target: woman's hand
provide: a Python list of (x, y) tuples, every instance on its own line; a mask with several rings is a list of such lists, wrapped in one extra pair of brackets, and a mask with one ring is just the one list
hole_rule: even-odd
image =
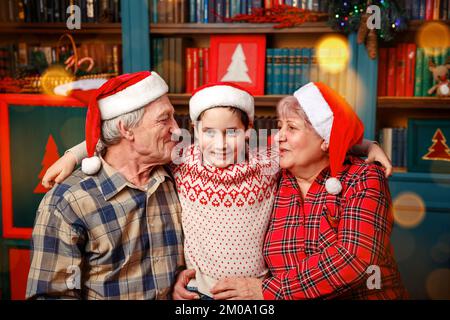
[(55, 163), (49, 167), (45, 173), (44, 177), (42, 179), (42, 184), (45, 188), (49, 189), (53, 187), (55, 183), (60, 183), (70, 175), (73, 171), (77, 163), (75, 156), (71, 152), (67, 152), (59, 159)]
[(176, 282), (174, 286), (174, 290), (172, 294), (172, 298), (175, 300), (188, 300), (199, 299), (199, 295), (186, 289), (186, 287), (191, 279), (195, 278), (195, 269), (187, 269), (182, 271), (178, 274)]
[(382, 148), (376, 143), (371, 143), (368, 150), (368, 154), (367, 156), (366, 163), (372, 163), (376, 161), (380, 162), (381, 164), (385, 169), (385, 177), (387, 178), (392, 175), (393, 168), (390, 160), (387, 156)]
[(254, 278), (226, 278), (219, 281), (211, 290), (214, 299), (217, 300), (263, 300), (264, 298), (262, 292), (262, 280)]

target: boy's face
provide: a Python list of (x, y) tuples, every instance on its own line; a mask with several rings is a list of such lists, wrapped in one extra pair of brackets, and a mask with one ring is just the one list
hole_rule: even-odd
[(224, 168), (232, 164), (239, 163), (245, 159), (245, 128), (237, 113), (233, 113), (228, 107), (217, 107), (205, 111), (203, 115), (196, 126), (195, 133), (198, 139), (200, 149), (203, 155), (203, 161), (218, 168)]

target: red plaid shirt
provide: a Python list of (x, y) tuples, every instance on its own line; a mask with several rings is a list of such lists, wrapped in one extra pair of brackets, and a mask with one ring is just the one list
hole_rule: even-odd
[[(342, 192), (336, 196), (328, 194), (325, 188), (325, 182), (329, 175), (329, 168), (322, 171), (311, 186), (306, 197), (302, 199), (301, 193), (294, 176), (287, 171), (283, 172), (278, 192), (275, 201), (274, 210), (265, 241), (264, 255), (271, 274), (263, 283), (264, 299), (309, 299), (320, 298), (324, 299), (337, 298), (362, 299), (399, 299), (407, 297), (407, 293), (402, 284), (389, 239), (393, 223), (393, 217), (390, 209), (391, 201), (389, 189), (382, 170), (375, 165), (368, 165), (358, 158), (348, 158), (344, 169), (337, 178), (341, 181), (343, 188)], [(372, 288), (374, 269), (367, 269), (372, 265), (378, 266), (380, 271), (381, 289)]]

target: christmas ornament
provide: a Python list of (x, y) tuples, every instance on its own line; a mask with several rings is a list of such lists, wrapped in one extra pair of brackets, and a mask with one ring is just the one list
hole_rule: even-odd
[(429, 69), (433, 74), (433, 79), (437, 82), (433, 87), (428, 90), (428, 94), (432, 94), (436, 92), (437, 96), (442, 97), (446, 97), (450, 96), (450, 90), (449, 85), (448, 72), (450, 68), (450, 59), (448, 56), (446, 64), (442, 65), (436, 66), (436, 64), (433, 60), (429, 59)]

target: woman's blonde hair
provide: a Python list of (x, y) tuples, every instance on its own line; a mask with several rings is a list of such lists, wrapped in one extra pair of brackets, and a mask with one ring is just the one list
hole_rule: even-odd
[(279, 118), (284, 116), (287, 117), (290, 115), (295, 115), (299, 117), (304, 121), (306, 126), (310, 129), (316, 131), (312, 125), (307, 115), (296, 98), (293, 96), (286, 96), (279, 101), (276, 108), (277, 116)]

